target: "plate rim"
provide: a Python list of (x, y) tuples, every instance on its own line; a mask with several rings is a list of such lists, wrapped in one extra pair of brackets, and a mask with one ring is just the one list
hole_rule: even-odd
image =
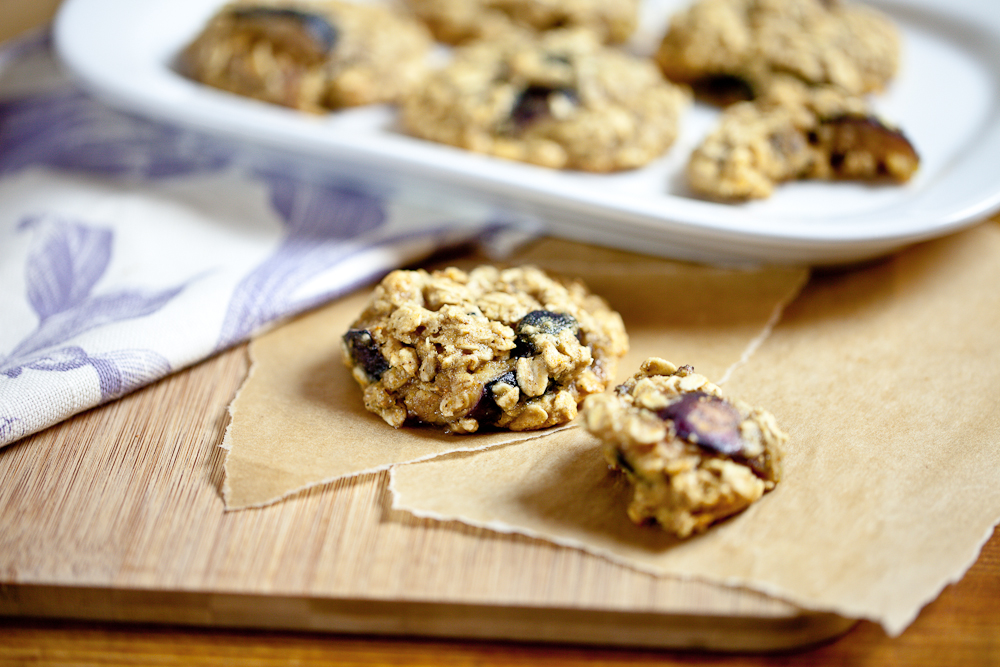
[[(928, 182), (910, 198), (870, 210), (812, 220), (796, 229), (760, 227), (760, 220), (768, 215), (751, 212), (754, 204), (724, 204), (669, 194), (627, 202), (625, 193), (577, 186), (572, 182), (547, 177), (551, 170), (470, 152), (393, 133), (362, 138), (326, 131), (318, 144), (308, 131), (315, 127), (303, 113), (211, 89), (187, 79), (148, 52), (138, 62), (157, 85), (135, 84), (113, 68), (104, 68), (95, 41), (107, 36), (83, 30), (94, 14), (124, 16), (119, 23), (152, 14), (172, 0), (65, 0), (54, 21), (53, 42), (57, 57), (73, 79), (86, 90), (108, 104), (167, 123), (303, 157), (331, 159), (363, 169), (388, 169), (404, 180), (413, 179), (463, 192), (505, 199), (514, 210), (542, 212), (542, 217), (587, 208), (577, 234), (590, 230), (600, 236), (600, 223), (614, 222), (646, 236), (660, 234), (667, 248), (674, 242), (698, 245), (702, 254), (724, 260), (753, 259), (759, 261), (836, 263), (878, 255), (917, 241), (940, 236), (979, 222), (1000, 208), (1000, 169), (994, 186), (973, 193), (944, 212), (919, 210), (946, 185)], [(1000, 44), (1000, 19), (988, 12), (988, 0), (909, 0), (904, 3), (897, 1), (885, 5), (931, 11), (967, 22), (973, 20)], [(934, 178), (948, 182), (964, 164), (989, 164), (989, 157), (1000, 153), (1000, 112), (998, 108), (976, 148)], [(557, 221), (548, 220), (548, 228), (557, 235), (573, 234)], [(262, 122), (271, 124), (269, 132), (253, 137)], [(1000, 57), (991, 68), (1000, 81)], [(203, 0), (209, 11), (222, 0)], [(886, 225), (886, 207), (897, 222)]]

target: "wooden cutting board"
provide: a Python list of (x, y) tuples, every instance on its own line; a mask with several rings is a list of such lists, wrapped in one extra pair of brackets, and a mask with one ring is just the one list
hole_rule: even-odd
[(821, 641), (845, 632), (854, 622), (831, 614), (806, 612), (762, 595), (698, 582), (654, 577), (576, 550), (517, 535), (500, 534), (459, 524), (424, 520), (390, 509), (386, 474), (369, 475), (316, 488), (268, 508), (225, 512), (220, 494), (225, 453), (220, 447), (228, 420), (227, 407), (249, 369), (243, 345), (135, 393), (0, 450), (0, 615), (426, 636), (738, 650), (785, 649)]

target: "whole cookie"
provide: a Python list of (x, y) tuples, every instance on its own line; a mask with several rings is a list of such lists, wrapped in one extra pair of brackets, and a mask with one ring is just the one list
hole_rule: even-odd
[(755, 101), (737, 103), (726, 108), (717, 126), (692, 153), (687, 164), (686, 173), (689, 185), (695, 193), (718, 200), (741, 200), (769, 197), (778, 183), (796, 179), (843, 179), (902, 183), (908, 180), (919, 167), (919, 156), (910, 141), (899, 130), (885, 124), (872, 113), (864, 99), (832, 86), (809, 86), (791, 77), (777, 77)]
[(312, 112), (395, 100), (422, 77), (432, 40), (425, 26), (414, 19), (381, 6), (356, 4), (334, 0), (245, 0), (223, 6), (181, 56), (187, 73), (200, 82), (244, 96)]
[(710, 525), (745, 509), (780, 482), (783, 447), (788, 437), (779, 430), (771, 413), (723, 398), (720, 389), (688, 366), (679, 367), (658, 357), (645, 360), (637, 374), (614, 390), (613, 395), (604, 394), (587, 397), (582, 412), (586, 428), (605, 442), (605, 455), (611, 467), (622, 471), (634, 487), (628, 515), (634, 523), (656, 522), (665, 530), (682, 538), (706, 530)]
[(870, 8), (841, 0), (697, 0), (693, 5), (673, 16), (655, 57), (668, 79), (689, 84), (715, 101), (727, 103), (740, 99), (752, 99), (758, 86), (765, 85), (772, 75), (783, 73), (793, 75), (810, 84), (833, 84), (850, 93), (859, 94), (881, 90), (897, 71), (901, 39), (889, 18)]
[(452, 433), (471, 433), (489, 427), (517, 430), (541, 429), (575, 419), (579, 402), (587, 395), (603, 391), (614, 375), (619, 357), (627, 351), (628, 339), (620, 316), (581, 283), (556, 280), (535, 267), (501, 268), (482, 266), (467, 272), (454, 268), (439, 271), (401, 270), (390, 273), (376, 288), (367, 307), (343, 337), (344, 359), (364, 392), (364, 406), (397, 428), (408, 421), (439, 426)]
[(436, 38), (452, 45), (474, 40), (495, 38), (519, 30), (543, 31), (558, 28), (582, 28), (592, 32), (601, 42), (616, 43), (626, 41), (635, 30), (638, 18), (639, 0), (408, 0), (413, 12), (428, 24)]
[(519, 36), (460, 47), (448, 66), (431, 74), (421, 87), (403, 100), (401, 123), (412, 135), (478, 152), (555, 168), (605, 172), (640, 167), (665, 152), (677, 136), (680, 117), (690, 100), (687, 91), (665, 81), (653, 63), (601, 45), (586, 31), (558, 30), (536, 36)]

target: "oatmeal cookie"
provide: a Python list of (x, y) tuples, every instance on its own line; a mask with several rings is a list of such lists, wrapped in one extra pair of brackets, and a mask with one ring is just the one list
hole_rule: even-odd
[(680, 116), (690, 100), (687, 91), (667, 82), (652, 63), (599, 44), (587, 32), (559, 30), (536, 37), (517, 37), (459, 47), (451, 64), (431, 75), (422, 87), (404, 100), (401, 117), (404, 128), (415, 136), (479, 152), (549, 167), (604, 172), (640, 167), (665, 152), (677, 136)]
[(591, 31), (601, 42), (618, 43), (626, 41), (635, 30), (638, 18), (639, 0), (409, 0), (409, 5), (417, 16), (426, 22), (437, 39), (450, 45), (481, 39), (491, 39), (520, 30), (543, 31), (558, 28), (581, 28)]
[(686, 173), (689, 185), (695, 193), (718, 200), (742, 200), (769, 197), (778, 183), (798, 179), (828, 179), (901, 182), (909, 180), (919, 166), (919, 155), (902, 132), (887, 125), (873, 115), (864, 99), (832, 86), (810, 86), (788, 77), (773, 80), (763, 95), (753, 102), (739, 102), (725, 109), (718, 125), (693, 152), (687, 164)]
[(613, 395), (603, 394), (588, 397), (584, 403), (583, 417), (586, 428), (604, 442), (605, 455), (612, 468), (622, 471), (635, 488), (627, 514), (634, 523), (657, 522), (663, 529), (681, 538), (706, 530), (712, 524), (743, 510), (780, 482), (783, 447), (788, 437), (778, 428), (772, 414), (739, 401), (722, 398), (721, 390), (687, 365), (680, 367), (656, 357), (647, 359), (637, 374), (616, 388)]
[(183, 67), (192, 78), (217, 88), (256, 99), (315, 113), (345, 107), (395, 101), (422, 77), (432, 40), (426, 27), (415, 19), (382, 6), (356, 4), (334, 0), (244, 0), (224, 6), (182, 54)]
[(396, 428), (408, 421), (439, 426), (452, 433), (471, 433), (487, 427), (529, 431), (568, 422), (576, 417), (579, 402), (587, 395), (603, 391), (614, 376), (619, 357), (627, 351), (628, 339), (620, 316), (578, 281), (564, 283), (531, 266), (503, 269), (483, 265), (468, 272), (453, 268), (438, 271), (398, 270), (391, 273), (377, 286), (367, 307), (343, 338), (344, 360), (363, 389), (365, 407)]
[(890, 19), (870, 8), (843, 0), (698, 0), (693, 5), (673, 16), (655, 57), (668, 79), (689, 84), (710, 100), (725, 104), (742, 99), (752, 99), (757, 89), (775, 74), (789, 74), (813, 85), (832, 84), (856, 95), (881, 90), (894, 75), (899, 64), (900, 36)]

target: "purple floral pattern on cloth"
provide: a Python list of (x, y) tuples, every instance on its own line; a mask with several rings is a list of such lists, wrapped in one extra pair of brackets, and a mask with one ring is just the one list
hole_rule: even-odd
[(314, 294), (305, 302), (297, 303), (293, 294), (305, 281), (337, 264), (350, 251), (344, 241), (378, 228), (384, 222), (385, 212), (380, 202), (362, 194), (334, 187), (303, 183), (279, 174), (271, 174), (265, 177), (270, 187), (272, 205), (287, 223), (287, 235), (273, 254), (244, 279), (235, 290), (220, 334), (218, 347), (222, 349), (248, 336), (252, 331), (269, 322), (293, 312), (298, 312), (330, 298), (335, 294)]
[(32, 166), (44, 165), (53, 168), (109, 176), (153, 179), (224, 168), (233, 162), (237, 152), (234, 148), (199, 135), (110, 110), (74, 87), (36, 96), (0, 101), (0, 176)]
[(152, 350), (131, 349), (90, 356), (83, 347), (66, 343), (90, 330), (155, 313), (182, 290), (183, 285), (159, 291), (119, 290), (107, 293), (93, 293), (94, 287), (106, 270), (111, 257), (113, 237), (109, 230), (58, 220), (27, 218), (20, 225), (21, 230), (35, 232), (35, 242), (29, 250), (26, 278), (28, 300), (39, 319), (36, 329), (6, 356), (0, 358), (0, 374), (12, 379), (20, 376), (25, 369), (59, 372), (90, 366), (97, 372), (102, 401), (114, 398), (169, 372), (170, 362)]
[[(36, 187), (33, 199), (10, 186), (15, 196), (0, 200), (0, 268), (17, 287), (0, 282), (0, 447), (90, 407), (111, 400), (247, 338), (267, 324), (311, 308), (447, 244), (468, 242), (505, 227), (475, 213), (412, 214), (383, 195), (375, 195), (336, 176), (316, 173), (226, 141), (110, 109), (58, 75), (50, 83), (9, 88), (9, 77), (0, 77), (0, 187), (27, 179)], [(234, 211), (261, 189), (275, 227), (242, 228), (214, 217), (229, 204)], [(45, 36), (0, 49), (0, 73), (17, 61), (52, 62), (51, 45)], [(47, 185), (74, 195), (93, 182), (100, 209), (114, 211), (110, 218), (66, 210), (44, 202), (74, 199), (49, 195)], [(164, 210), (188, 212), (184, 228), (193, 238), (157, 247), (165, 226), (180, 224), (154, 205), (165, 198), (170, 205)], [(177, 269), (169, 280), (144, 267), (157, 264), (141, 253), (172, 253)], [(146, 195), (157, 221), (129, 218), (125, 210)], [(191, 259), (184, 244), (216, 244), (218, 252), (199, 254), (200, 264)], [(234, 189), (218, 196), (212, 188), (221, 182)]]

